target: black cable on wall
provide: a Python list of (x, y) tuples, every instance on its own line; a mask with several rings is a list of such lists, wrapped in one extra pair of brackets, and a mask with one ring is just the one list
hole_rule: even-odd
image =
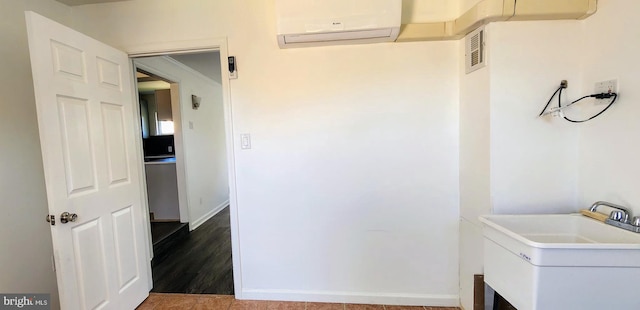
[[(601, 115), (611, 107), (616, 101), (618, 97), (618, 93), (611, 92), (609, 93), (602, 93), (587, 95), (573, 101), (564, 107), (565, 108), (574, 104), (587, 98), (606, 99), (612, 98), (611, 102), (602, 110), (596, 114), (586, 119), (582, 120), (574, 120), (562, 115), (563, 118), (568, 121), (574, 123), (581, 123), (589, 121)], [(562, 107), (561, 101), (561, 97), (563, 89), (567, 88), (567, 81), (562, 81), (560, 86), (553, 94), (538, 116), (543, 116), (555, 96), (558, 95), (558, 111), (561, 111)]]

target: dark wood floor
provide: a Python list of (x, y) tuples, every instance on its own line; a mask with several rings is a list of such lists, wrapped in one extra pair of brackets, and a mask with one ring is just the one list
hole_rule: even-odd
[(165, 293), (207, 294), (234, 295), (233, 284), (229, 206), (193, 231), (181, 243), (177, 244), (170, 254), (152, 267), (154, 286), (152, 292)]
[(152, 242), (154, 245), (161, 241), (165, 238), (173, 233), (180, 228), (184, 224), (177, 221), (173, 222), (151, 222), (151, 226)]

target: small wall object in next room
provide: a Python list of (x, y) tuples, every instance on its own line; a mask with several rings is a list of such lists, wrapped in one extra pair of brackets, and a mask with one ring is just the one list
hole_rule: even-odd
[(201, 101), (201, 97), (195, 96), (197, 95), (192, 95), (192, 107), (195, 111), (196, 110), (199, 108)]

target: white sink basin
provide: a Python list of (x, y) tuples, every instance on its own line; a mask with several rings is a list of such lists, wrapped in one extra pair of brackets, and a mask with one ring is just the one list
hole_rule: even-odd
[(640, 298), (631, 297), (637, 295), (640, 276), (640, 234), (629, 232), (577, 214), (567, 215), (492, 215), (480, 217), (480, 221), (484, 224), (485, 248), (484, 246), (485, 281), (519, 310), (538, 309), (542, 310), (565, 309), (640, 309)]

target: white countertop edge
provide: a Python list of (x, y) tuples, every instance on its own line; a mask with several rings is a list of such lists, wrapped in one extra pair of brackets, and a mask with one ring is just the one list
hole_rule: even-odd
[(167, 165), (171, 164), (175, 165), (176, 164), (175, 160), (174, 162), (156, 162), (153, 161), (149, 162), (144, 162), (145, 165)]

